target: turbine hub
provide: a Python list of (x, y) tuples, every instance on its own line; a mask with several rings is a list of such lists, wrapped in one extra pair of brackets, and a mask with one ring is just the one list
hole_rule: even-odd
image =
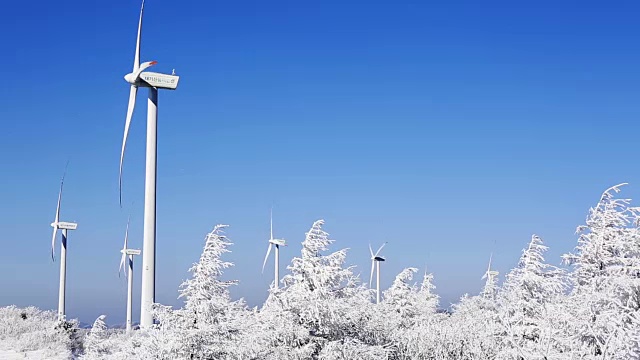
[(125, 81), (126, 81), (131, 84), (135, 84), (136, 80), (134, 77), (133, 73), (130, 73), (124, 76)]

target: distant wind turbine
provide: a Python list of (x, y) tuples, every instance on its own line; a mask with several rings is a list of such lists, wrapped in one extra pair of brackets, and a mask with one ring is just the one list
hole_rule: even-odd
[(141, 327), (150, 327), (153, 323), (153, 316), (151, 310), (152, 304), (155, 300), (155, 261), (156, 253), (155, 249), (156, 213), (157, 141), (157, 115), (158, 89), (165, 89), (176, 90), (179, 80), (178, 76), (143, 71), (158, 62), (151, 61), (140, 64), (141, 31), (144, 6), (144, 1), (142, 1), (137, 36), (133, 67), (133, 71), (123, 77), (131, 86), (121, 152), (119, 174), (119, 186), (120, 206), (122, 206), (122, 173), (125, 148), (134, 109), (138, 87), (149, 87), (147, 114), (145, 193), (143, 243), (141, 306)]
[(64, 181), (68, 164), (68, 161), (61, 180), (57, 204), (55, 218), (51, 225), (53, 228), (53, 232), (51, 244), (51, 252), (52, 260), (55, 261), (55, 241), (58, 229), (62, 230), (62, 235), (60, 259), (60, 270), (59, 291), (58, 314), (58, 318), (60, 321), (65, 320), (66, 315), (65, 310), (66, 282), (66, 263), (67, 241), (67, 230), (75, 230), (77, 227), (77, 223), (65, 222), (60, 221), (60, 216), (62, 193)]
[(274, 283), (275, 289), (278, 289), (280, 276), (279, 275), (279, 250), (280, 246), (286, 246), (285, 240), (281, 239), (274, 239), (273, 234), (273, 223), (272, 210), (271, 213), (271, 229), (268, 249), (263, 263), (262, 271), (264, 274), (264, 269), (272, 248), (275, 245), (275, 262), (274, 266), (275, 270), (275, 278)]
[(371, 261), (372, 261), (371, 265), (370, 282), (369, 286), (371, 287), (372, 282), (373, 278), (374, 268), (375, 266), (377, 274), (376, 276), (377, 280), (376, 289), (376, 303), (380, 303), (380, 262), (386, 261), (384, 257), (378, 256), (382, 249), (386, 245), (387, 242), (384, 242), (374, 255), (372, 248), (370, 243), (369, 246), (371, 257)]
[(134, 255), (140, 255), (141, 250), (133, 249), (128, 249), (128, 233), (129, 229), (130, 217), (129, 217), (126, 228), (123, 247), (120, 251), (122, 254), (118, 275), (122, 271), (125, 265), (125, 261), (128, 256), (128, 272), (125, 271), (125, 275), (128, 279), (127, 305), (126, 314), (126, 332), (129, 333), (132, 328), (132, 301), (133, 279), (133, 259)]
[(492, 296), (494, 295), (488, 293), (489, 291), (493, 291), (493, 290), (495, 286), (495, 278), (498, 276), (499, 272), (491, 269), (492, 257), (492, 253), (491, 253), (489, 262), (487, 270), (481, 279), (483, 280), (486, 279), (485, 287), (483, 291), (483, 296), (485, 297)]

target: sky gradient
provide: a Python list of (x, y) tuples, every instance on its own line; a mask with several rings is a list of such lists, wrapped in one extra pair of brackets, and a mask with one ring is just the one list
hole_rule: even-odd
[[(551, 248), (546, 259), (555, 266), (576, 244), (575, 230), (607, 187), (629, 181), (622, 195), (640, 200), (638, 126), (640, 5), (635, 2), (491, 2), (455, 1), (437, 4), (421, 1), (230, 2), (147, 0), (143, 27), (141, 61), (158, 60), (155, 70), (182, 76), (177, 92), (160, 91), (158, 147), (157, 301), (176, 306), (177, 288), (201, 252), (206, 233), (217, 223), (229, 224), (228, 235), (234, 245), (227, 259), (237, 264), (224, 277), (241, 281), (231, 292), (253, 306), (262, 303), (272, 277), (272, 260), (260, 275), (269, 233), (269, 210), (273, 205), (275, 235), (290, 242), (281, 253), (281, 275), (291, 258), (300, 254), (300, 243), (313, 221), (323, 217), (336, 249), (350, 248), (347, 260), (368, 282), (369, 262), (368, 245), (388, 241), (381, 273), (384, 289), (404, 267), (429, 267), (445, 308), (466, 292), (479, 293), (490, 252), (501, 278), (513, 265), (534, 232)], [(131, 214), (130, 246), (141, 248), (147, 90), (140, 90), (125, 158), (123, 208), (118, 206), (118, 163), (129, 89), (122, 76), (131, 71), (140, 1), (92, 2), (71, 0), (63, 2), (10, 2), (0, 14), (0, 73), (4, 82), (0, 89), (0, 165), (4, 171), (0, 220), (4, 237), (0, 260), (0, 304), (57, 308), (59, 262), (51, 263), (49, 245), (59, 183), (66, 161), (70, 161), (63, 198), (62, 219), (80, 224), (68, 240), (67, 315), (88, 322), (105, 313), (109, 324), (125, 322), (126, 281), (116, 276), (127, 216)], [(134, 282), (134, 321), (139, 319), (140, 271)]]

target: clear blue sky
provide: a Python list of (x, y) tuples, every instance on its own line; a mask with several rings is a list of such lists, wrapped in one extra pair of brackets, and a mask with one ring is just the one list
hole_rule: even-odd
[[(177, 288), (202, 249), (204, 235), (217, 223), (230, 224), (228, 235), (235, 244), (228, 258), (237, 264), (226, 275), (241, 282), (232, 293), (254, 305), (263, 301), (272, 275), (271, 264), (263, 277), (260, 270), (268, 239), (269, 209), (273, 204), (276, 235), (291, 243), (282, 253), (283, 266), (300, 251), (300, 243), (314, 219), (325, 218), (327, 231), (337, 240), (334, 249), (351, 248), (348, 259), (368, 281), (368, 243), (388, 242), (382, 279), (385, 289), (403, 267), (429, 264), (445, 307), (465, 292), (478, 293), (491, 250), (501, 276), (513, 267), (532, 233), (538, 233), (551, 248), (548, 258), (553, 265), (576, 244), (575, 230), (605, 188), (620, 182), (630, 182), (623, 195), (640, 199), (640, 172), (638, 165), (640, 30), (638, 2), (559, 2), (393, 1), (187, 1), (147, 0), (141, 60), (158, 60), (157, 71), (175, 70), (182, 77), (178, 91), (160, 93), (158, 192), (157, 301), (176, 305)], [(129, 89), (122, 77), (131, 70), (140, 1), (67, 1), (8, 2), (0, 13), (0, 76), (2, 203), (0, 210), (3, 249), (0, 253), (0, 303), (56, 309), (59, 263), (50, 262), (49, 243), (59, 181), (66, 160), (70, 161), (62, 208), (63, 220), (80, 223), (69, 239), (68, 278), (68, 314), (87, 322), (106, 312), (110, 324), (124, 321), (126, 282), (116, 276), (127, 214), (132, 213), (131, 245), (141, 247), (146, 90), (139, 91), (125, 164), (123, 209), (118, 208), (118, 161)], [(135, 320), (139, 310), (139, 271), (135, 282)]]

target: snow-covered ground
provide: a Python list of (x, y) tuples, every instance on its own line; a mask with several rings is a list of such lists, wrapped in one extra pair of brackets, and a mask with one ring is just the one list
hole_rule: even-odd
[(19, 359), (22, 360), (26, 359), (33, 360), (68, 360), (68, 355), (64, 354), (56, 354), (55, 352), (46, 350), (29, 351), (25, 352), (19, 352), (12, 350), (0, 350), (0, 360), (15, 360)]

